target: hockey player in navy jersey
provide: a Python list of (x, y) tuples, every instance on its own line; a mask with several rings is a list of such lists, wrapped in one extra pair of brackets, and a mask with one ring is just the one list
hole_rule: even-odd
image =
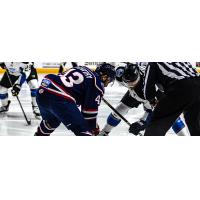
[[(114, 66), (107, 63), (103, 63), (97, 67), (93, 73), (88, 67), (79, 66), (72, 68), (62, 74), (57, 75), (51, 74), (45, 76), (38, 91), (37, 97), (37, 101), (39, 106), (42, 117), (43, 118), (34, 136), (48, 136), (62, 123), (77, 136), (90, 136), (99, 134), (99, 128), (97, 122), (98, 107), (104, 94), (104, 88), (110, 83), (114, 81), (115, 77), (115, 71)], [(81, 110), (79, 110), (78, 106), (81, 106)]]
[(200, 136), (200, 77), (198, 73), (194, 67), (188, 62), (152, 62), (147, 64), (144, 80), (144, 96), (152, 105), (154, 102), (156, 91), (156, 85), (161, 85), (164, 89), (165, 93), (164, 97), (159, 100), (153, 113), (150, 123), (145, 132), (144, 136), (160, 136), (165, 135), (171, 126), (174, 120), (182, 113), (183, 113), (187, 125), (191, 136)]
[[(130, 132), (134, 134), (134, 135), (138, 135), (141, 131), (144, 131), (148, 124), (150, 120), (153, 108), (147, 100), (145, 100), (143, 93), (143, 79), (144, 75), (143, 70), (142, 71), (143, 66), (138, 66), (141, 64), (137, 63), (133, 64), (134, 63), (121, 63), (119, 67), (116, 70), (116, 79), (120, 84), (120, 85), (124, 86), (128, 88), (128, 90), (124, 96), (123, 97), (120, 103), (116, 108), (116, 109), (119, 113), (123, 115), (127, 114), (129, 110), (133, 108), (137, 108), (140, 104), (144, 104), (143, 105), (145, 112), (142, 118), (138, 121), (137, 121), (130, 126)], [(100, 135), (106, 136), (110, 133), (112, 129), (118, 125), (121, 121), (120, 117), (114, 112), (113, 112), (108, 116), (107, 120), (107, 124), (104, 127), (100, 133)], [(186, 133), (184, 129), (185, 126), (183, 121), (182, 121), (179, 117), (173, 125), (172, 128), (176, 134), (182, 136), (186, 135)], [(159, 98), (163, 96), (163, 92), (159, 89), (157, 92), (157, 98)], [(141, 69), (138, 68), (141, 67)]]

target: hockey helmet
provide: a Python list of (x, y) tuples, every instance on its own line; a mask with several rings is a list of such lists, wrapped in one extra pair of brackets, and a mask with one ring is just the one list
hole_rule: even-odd
[(104, 63), (98, 65), (95, 71), (101, 78), (102, 79), (102, 77), (106, 75), (107, 79), (106, 77), (106, 80), (101, 80), (104, 82), (105, 85), (105, 81), (109, 83), (114, 82), (116, 75), (115, 67), (112, 65), (108, 63), (104, 62)]
[(131, 88), (135, 87), (138, 83), (140, 79), (140, 75), (139, 68), (138, 64), (135, 64), (127, 62), (124, 68), (124, 72), (122, 76), (122, 80), (125, 86)]

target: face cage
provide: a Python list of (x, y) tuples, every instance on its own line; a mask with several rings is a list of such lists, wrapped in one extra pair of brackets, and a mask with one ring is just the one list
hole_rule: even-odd
[(128, 88), (135, 88), (136, 86), (140, 80), (140, 76), (138, 76), (138, 78), (134, 81), (126, 81), (122, 78), (123, 81), (123, 85)]

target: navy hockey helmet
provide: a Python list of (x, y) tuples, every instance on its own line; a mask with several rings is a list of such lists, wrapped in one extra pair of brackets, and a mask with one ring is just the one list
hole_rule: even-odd
[(104, 63), (98, 65), (95, 71), (95, 72), (101, 76), (102, 78), (102, 76), (107, 75), (108, 80), (109, 79), (108, 81), (109, 83), (114, 82), (115, 78), (116, 78), (116, 74), (115, 67), (112, 65), (108, 63), (104, 62)]
[(125, 86), (130, 87), (134, 87), (136, 86), (140, 79), (140, 75), (139, 68), (138, 64), (135, 64), (127, 62), (126, 64), (125, 62), (126, 66), (124, 68), (124, 72), (122, 76), (122, 80), (125, 85)]

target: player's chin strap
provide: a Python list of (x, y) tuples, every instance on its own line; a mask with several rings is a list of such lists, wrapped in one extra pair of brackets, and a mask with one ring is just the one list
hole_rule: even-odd
[[(112, 109), (113, 111), (114, 112), (126, 123), (130, 128), (131, 124), (124, 116), (123, 116), (109, 103), (106, 99), (102, 97), (102, 99), (106, 105)], [(144, 136), (142, 134), (138, 134), (140, 136)]]
[[(18, 95), (16, 95), (17, 100), (23, 113), (25, 119), (28, 125), (31, 125), (31, 120), (27, 118), (26, 114), (19, 99)], [(8, 70), (6, 66), (5, 67), (5, 68), (9, 82), (12, 88), (13, 88), (13, 86)]]

